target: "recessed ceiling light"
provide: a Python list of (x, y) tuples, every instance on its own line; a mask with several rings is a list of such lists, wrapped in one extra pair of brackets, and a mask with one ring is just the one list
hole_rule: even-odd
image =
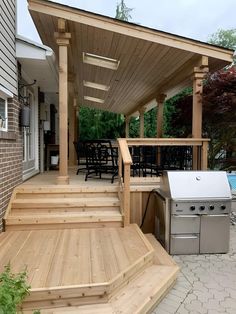
[(102, 99), (97, 98), (89, 96), (84, 96), (84, 99), (89, 101), (101, 103), (104, 103), (104, 100)]
[(83, 52), (83, 62), (89, 64), (91, 64), (97, 66), (108, 68), (113, 70), (117, 70), (119, 65), (120, 61), (118, 61), (118, 60), (105, 57), (98, 55)]
[(86, 87), (97, 89), (105, 91), (108, 91), (110, 87), (110, 86), (105, 85), (91, 82), (87, 81), (83, 81), (83, 85)]

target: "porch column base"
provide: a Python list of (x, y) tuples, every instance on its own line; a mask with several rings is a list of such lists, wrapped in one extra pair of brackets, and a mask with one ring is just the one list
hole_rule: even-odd
[(69, 176), (58, 176), (57, 179), (57, 184), (60, 185), (68, 185), (69, 183)]

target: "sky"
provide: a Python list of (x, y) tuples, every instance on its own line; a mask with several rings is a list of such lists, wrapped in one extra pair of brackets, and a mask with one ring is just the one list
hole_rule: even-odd
[[(235, 0), (125, 0), (126, 7), (133, 8), (131, 22), (138, 23), (145, 26), (183, 36), (203, 41), (207, 41), (210, 35), (220, 29), (229, 29), (236, 28), (235, 9)], [(115, 16), (117, 0), (57, 0), (56, 2), (79, 8), (101, 14), (113, 17)], [(27, 0), (17, 0), (17, 29), (19, 34), (37, 42), (41, 42), (27, 8)]]

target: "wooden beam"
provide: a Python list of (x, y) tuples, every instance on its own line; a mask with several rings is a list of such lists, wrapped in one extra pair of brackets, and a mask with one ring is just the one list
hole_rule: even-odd
[(130, 116), (125, 116), (125, 137), (128, 138), (129, 136), (129, 130)]
[(69, 115), (69, 166), (73, 166), (77, 164), (77, 160), (76, 151), (73, 142), (75, 142), (77, 141), (76, 130), (76, 110), (77, 100), (78, 99), (74, 98), (72, 103), (69, 104), (69, 111), (68, 109)]
[(157, 138), (161, 138), (163, 135), (163, 116), (164, 102), (166, 98), (166, 96), (165, 94), (161, 94), (156, 97), (157, 105)]
[(233, 51), (204, 43), (163, 32), (154, 30), (149, 28), (130, 24), (96, 14), (88, 13), (75, 8), (71, 8), (53, 3), (40, 0), (28, 0), (29, 8), (30, 11), (34, 11), (83, 24), (109, 31), (156, 43), (179, 49), (180, 49), (215, 58), (227, 61), (231, 63), (233, 59)]
[[(193, 94), (192, 115), (192, 137), (195, 138), (201, 138), (202, 136), (202, 104), (203, 84), (203, 80), (207, 72), (208, 68), (206, 68), (206, 67), (208, 63), (206, 58), (202, 58), (202, 62), (205, 62), (199, 65), (201, 66), (194, 68), (193, 83)], [(195, 170), (200, 166), (200, 162), (199, 164), (198, 159), (199, 158), (197, 148), (193, 148), (193, 170)]]
[(144, 138), (144, 134), (145, 124), (144, 117), (145, 109), (147, 108), (143, 107), (139, 109), (140, 119), (139, 117), (140, 127), (140, 135), (139, 133), (140, 137), (139, 135), (140, 138)]
[[(68, 118), (68, 54), (67, 47), (69, 44), (69, 38), (58, 37), (56, 33), (56, 41), (59, 47), (59, 162), (59, 176), (57, 179), (57, 184), (69, 184), (68, 167), (68, 132), (67, 128)], [(58, 28), (62, 27), (62, 21), (58, 20)]]
[(66, 20), (61, 18), (59, 18), (58, 21), (58, 29), (59, 33), (65, 33), (66, 29)]

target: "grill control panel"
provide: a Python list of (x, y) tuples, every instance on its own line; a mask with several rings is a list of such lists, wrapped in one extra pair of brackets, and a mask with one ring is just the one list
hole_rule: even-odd
[(222, 214), (226, 214), (230, 213), (231, 209), (231, 201), (224, 200), (220, 201), (174, 201), (174, 199), (171, 203), (171, 213), (174, 214), (183, 214), (187, 215), (196, 214), (202, 215), (204, 214), (211, 215)]

